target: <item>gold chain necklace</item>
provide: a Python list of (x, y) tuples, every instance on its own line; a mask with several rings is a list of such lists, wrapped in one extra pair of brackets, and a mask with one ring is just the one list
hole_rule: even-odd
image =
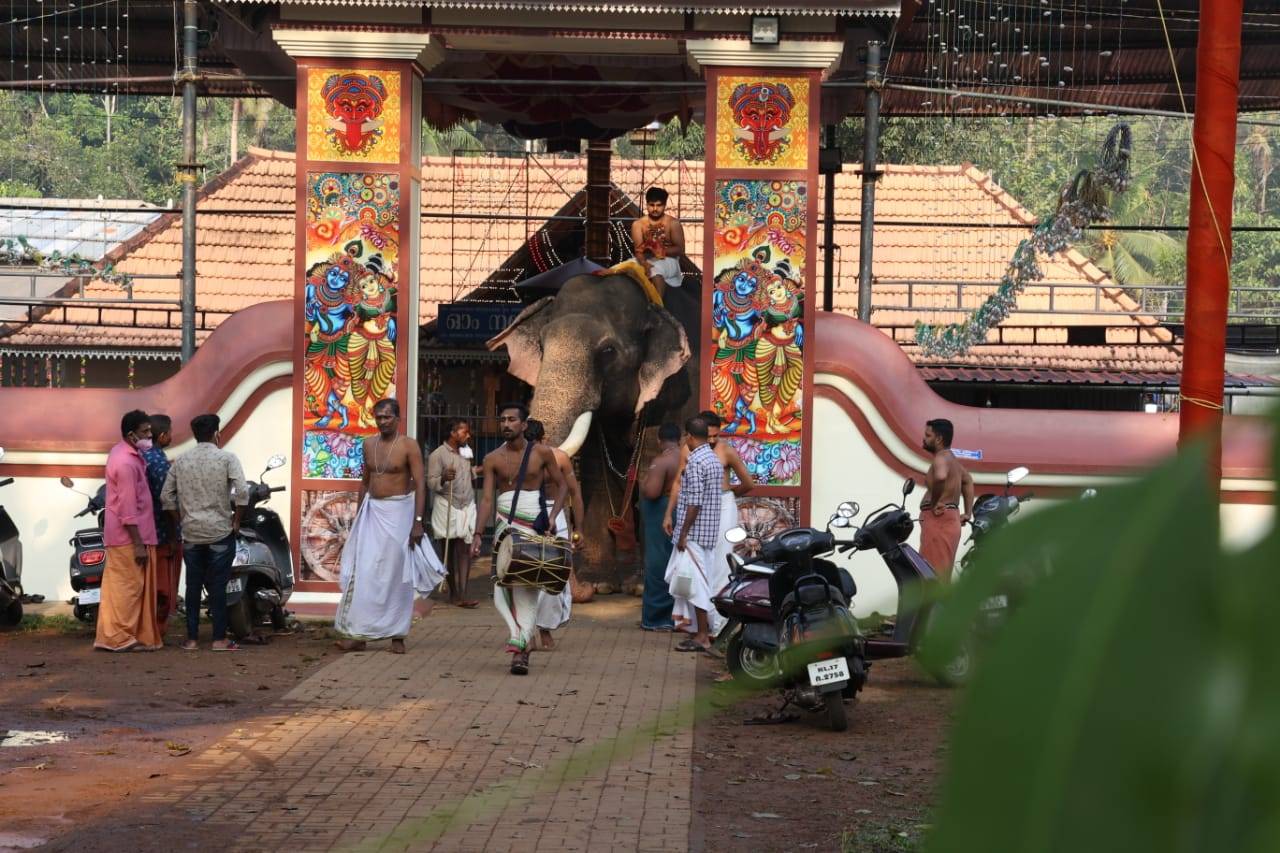
[[(379, 449), (384, 445), (384, 440), (380, 434), (378, 440), (374, 448), (373, 456), (374, 468), (374, 473), (380, 475), (385, 474), (385, 466), (380, 466), (377, 461), (379, 454)], [(400, 438), (398, 437), (391, 442), (393, 448)]]

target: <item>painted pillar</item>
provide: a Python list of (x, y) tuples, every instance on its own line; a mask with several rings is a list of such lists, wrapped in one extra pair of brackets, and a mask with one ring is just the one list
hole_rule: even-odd
[(443, 48), (424, 33), (350, 30), (332, 26), (323, 29), (285, 28), (274, 30), (274, 38), (297, 62), (297, 126), (293, 442), (290, 450), (294, 561), (300, 591), (333, 591), (337, 580), (339, 555), (354, 514), (364, 464), (362, 440), (377, 433), (372, 407), (381, 399), (394, 398), (401, 402), (403, 427), (415, 433), (419, 271), (420, 139), (423, 72), (443, 58)]
[(701, 390), (702, 408), (716, 411), (723, 420), (721, 435), (735, 446), (759, 485), (751, 497), (780, 499), (792, 523), (808, 523), (812, 457), (806, 407), (812, 397), (813, 355), (811, 333), (816, 305), (816, 241), (821, 79), (838, 61), (843, 47), (839, 41), (785, 40), (777, 46), (753, 46), (747, 40), (713, 39), (688, 41), (689, 58), (704, 69), (706, 80), (706, 168), (703, 271), (708, 293), (703, 296)]

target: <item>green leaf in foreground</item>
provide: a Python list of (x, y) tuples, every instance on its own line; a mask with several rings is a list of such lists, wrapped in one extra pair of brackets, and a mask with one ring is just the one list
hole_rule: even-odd
[(930, 850), (948, 853), (1071, 851), (1272, 851), (1280, 849), (1280, 674), (1273, 629), (1275, 604), (1280, 601), (1280, 542), (1274, 534), (1247, 554), (1225, 555), (1218, 544), (1217, 506), (1206, 493), (1203, 455), (1191, 451), (1138, 482), (1022, 520), (993, 543), (984, 560), (945, 605), (936, 643), (952, 643), (981, 600), (1000, 581), (1001, 567), (1049, 546), (1055, 555), (1052, 573), (1036, 584), (983, 657), (959, 714)]

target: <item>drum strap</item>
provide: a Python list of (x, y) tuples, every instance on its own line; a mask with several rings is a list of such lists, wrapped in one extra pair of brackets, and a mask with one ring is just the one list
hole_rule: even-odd
[[(508, 515), (508, 524), (513, 526), (521, 492), (532, 450), (533, 442), (526, 440), (526, 448), (524, 452), (515, 483), (515, 488)], [(539, 490), (539, 503), (540, 511), (532, 526), (536, 533), (543, 534), (551, 527), (545, 504), (544, 486), (540, 485)]]

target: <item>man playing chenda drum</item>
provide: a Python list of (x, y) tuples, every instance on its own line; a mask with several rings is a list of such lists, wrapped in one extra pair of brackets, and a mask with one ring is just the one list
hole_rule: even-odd
[[(547, 519), (558, 518), (569, 489), (551, 449), (528, 442), (525, 433), (528, 411), (523, 404), (504, 404), (499, 411), (499, 431), (505, 443), (486, 455), (483, 463), (484, 485), (472, 551), (473, 557), (480, 554), (483, 528), (496, 504), (497, 516), (495, 527), (495, 575), (501, 579), (506, 573), (506, 566), (498, 565), (498, 542), (510, 523), (528, 532), (543, 533), (536, 529), (539, 516), (543, 514), (542, 491), (550, 492), (554, 502)], [(511, 673), (521, 675), (528, 673), (530, 643), (535, 633), (539, 588), (532, 586), (507, 586), (495, 584), (494, 593), (495, 605), (511, 631), (507, 648), (512, 654)]]

